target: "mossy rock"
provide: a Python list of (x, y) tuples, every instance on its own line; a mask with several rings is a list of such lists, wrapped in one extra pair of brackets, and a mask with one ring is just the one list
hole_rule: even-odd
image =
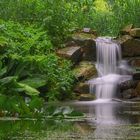
[(83, 93), (88, 94), (90, 91), (90, 87), (88, 86), (91, 86), (87, 83), (86, 82), (82, 83), (79, 83), (75, 86), (74, 91), (80, 94)]
[(94, 34), (84, 33), (75, 33), (71, 36), (74, 38), (76, 38), (79, 39), (77, 38), (84, 39), (96, 39), (96, 36)]
[(89, 61), (82, 61), (79, 63), (80, 64), (76, 66), (73, 70), (74, 73), (76, 78), (77, 79), (81, 81), (89, 80), (90, 78), (98, 76), (97, 75), (97, 71), (95, 66), (96, 65)]
[(90, 101), (95, 100), (95, 96), (92, 94), (80, 94), (80, 96), (78, 98), (79, 101)]
[(81, 59), (82, 55), (81, 47), (77, 46), (70, 46), (72, 47), (68, 47), (60, 49), (55, 53), (60, 57), (70, 60), (75, 64), (81, 60), (82, 58)]

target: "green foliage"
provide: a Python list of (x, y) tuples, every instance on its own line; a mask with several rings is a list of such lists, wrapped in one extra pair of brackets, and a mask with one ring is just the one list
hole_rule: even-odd
[(24, 88), (24, 92), (28, 95), (38, 95), (39, 93), (38, 91), (33, 88), (39, 88), (45, 86), (47, 86), (47, 91), (43, 91), (44, 96), (46, 96), (51, 100), (57, 99), (61, 99), (59, 95), (61, 94), (59, 93), (65, 94), (69, 93), (71, 89), (73, 81), (73, 75), (71, 71), (70, 70), (71, 65), (68, 61), (64, 60), (61, 59), (54, 54), (52, 52), (53, 48), (46, 33), (44, 32), (40, 29), (31, 27), (27, 27), (23, 26), (20, 24), (11, 22), (7, 22), (1, 21), (1, 27), (2, 37), (7, 39), (7, 43), (5, 44), (8, 44), (6, 50), (1, 54), (2, 56), (2, 61), (4, 65), (6, 65), (7, 68), (5, 76), (13, 76), (17, 77), (17, 81), (22, 81), (17, 85), (21, 88)]
[(5, 20), (9, 20), (9, 19), (20, 22), (25, 23), (37, 23), (40, 27), (40, 25), (44, 27), (44, 29), (47, 29), (48, 33), (51, 37), (51, 41), (58, 47), (69, 34), (69, 30), (70, 31), (76, 28), (90, 27), (97, 30), (101, 35), (116, 35), (120, 29), (121, 28), (126, 25), (131, 23), (135, 25), (136, 26), (140, 26), (139, 20), (140, 14), (139, 10), (140, 4), (140, 0), (79, 0), (73, 0), (69, 1), (63, 0), (21, 0), (23, 1), (15, 0), (1, 0), (0, 5), (0, 17), (1, 17)]
[[(29, 116), (27, 117), (34, 116), (38, 116), (38, 114), (41, 114), (41, 110), (44, 103), (44, 99), (50, 100), (54, 100), (58, 99), (61, 100), (69, 96), (71, 91), (73, 80), (73, 75), (71, 71), (71, 65), (67, 60), (63, 60), (56, 56), (53, 52), (53, 47), (48, 36), (47, 37), (47, 32), (45, 32), (40, 28), (33, 26), (27, 27), (27, 26), (12, 22), (9, 21), (7, 22), (0, 20), (0, 30), (1, 34), (0, 41), (0, 50), (1, 48), (0, 55), (0, 114), (8, 116), (18, 116), (22, 117)], [(26, 97), (29, 97), (30, 101), (26, 103)], [(7, 105), (4, 101), (7, 99), (8, 103)]]
[[(32, 114), (33, 112), (30, 111), (30, 108), (29, 108), (24, 100), (24, 97), (21, 96), (24, 91), (27, 95), (31, 95), (34, 96), (39, 94), (39, 92), (35, 89), (26, 84), (21, 83), (17, 81), (17, 77), (13, 76), (4, 76), (3, 68), (0, 68), (0, 116), (16, 116), (16, 117), (20, 116), (20, 117), (24, 115), (28, 115), (28, 116)], [(6, 68), (5, 71), (6, 73)], [(42, 103), (43, 105), (43, 102)]]
[(28, 55), (46, 54), (50, 53), (53, 49), (52, 45), (47, 35), (47, 33), (40, 28), (37, 28), (34, 26), (27, 27), (19, 24), (20, 23), (9, 22), (5, 22), (1, 20), (0, 21), (0, 43), (2, 48), (0, 49), (4, 48), (0, 52), (2, 52), (1, 54), (2, 56), (4, 51), (4, 55), (16, 54), (19, 55), (23, 56)]
[(49, 117), (57, 117), (62, 118), (77, 117), (83, 117), (84, 115), (84, 114), (80, 112), (73, 109), (72, 107), (66, 106), (57, 107), (57, 108), (54, 106), (48, 106), (47, 110), (47, 114), (45, 114)]
[(28, 78), (21, 81), (20, 82), (24, 84), (30, 85), (31, 87), (38, 88), (46, 85), (46, 80), (42, 77), (41, 76), (39, 77)]

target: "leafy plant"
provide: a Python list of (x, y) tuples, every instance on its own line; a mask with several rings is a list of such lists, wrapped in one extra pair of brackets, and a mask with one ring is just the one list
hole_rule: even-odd
[(83, 117), (84, 115), (84, 114), (80, 112), (75, 110), (71, 107), (67, 106), (61, 106), (56, 108), (55, 106), (48, 106), (47, 110), (47, 114), (45, 114), (49, 117), (55, 117), (62, 118), (77, 117)]

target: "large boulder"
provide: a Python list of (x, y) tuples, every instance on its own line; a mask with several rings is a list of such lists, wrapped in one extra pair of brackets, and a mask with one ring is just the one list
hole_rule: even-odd
[(120, 44), (122, 49), (122, 53), (123, 57), (127, 57), (140, 56), (140, 39), (136, 38), (134, 38), (128, 35), (125, 35), (120, 38), (118, 40)]
[(83, 93), (88, 94), (90, 92), (89, 89), (89, 84), (85, 82), (86, 83), (78, 83), (75, 87), (74, 92), (81, 94)]
[(125, 99), (129, 99), (137, 97), (138, 95), (135, 89), (129, 89), (122, 92), (122, 98)]
[(121, 82), (119, 86), (120, 88), (120, 90), (121, 92), (128, 89), (135, 89), (138, 83), (138, 81), (130, 80), (122, 82)]
[(83, 53), (83, 60), (91, 61), (96, 59), (96, 43), (95, 38), (97, 37), (93, 34), (89, 32), (90, 33), (82, 32), (77, 32), (79, 33), (74, 33), (72, 36), (72, 37), (68, 43), (67, 42), (67, 47), (69, 44), (69, 46), (73, 44), (74, 46), (74, 44), (80, 46)]
[(96, 65), (91, 62), (87, 61), (82, 61), (79, 63), (80, 64), (76, 66), (73, 70), (74, 73), (77, 80), (83, 81), (88, 80), (92, 77), (96, 77), (97, 75), (97, 71), (95, 66)]
[[(136, 82), (138, 83), (134, 86), (132, 86), (132, 88), (124, 90), (125, 91), (121, 92), (121, 97), (125, 99), (130, 99), (138, 97), (140, 97), (140, 82)], [(134, 87), (135, 87), (135, 88), (134, 89)]]
[(82, 54), (81, 47), (77, 46), (70, 46), (72, 47), (68, 47), (60, 49), (55, 53), (60, 57), (65, 58), (70, 60), (74, 63), (76, 63), (80, 61), (81, 59)]
[(126, 26), (120, 31), (120, 35), (129, 35), (135, 38), (140, 38), (140, 28), (134, 28), (133, 24), (131, 24)]
[(132, 24), (125, 26), (120, 32), (121, 35), (129, 35), (132, 28), (133, 28), (133, 24)]
[(133, 79), (136, 80), (140, 80), (140, 58), (136, 57), (134, 57), (128, 60), (128, 61), (130, 65), (133, 69), (132, 75), (133, 73)]
[(140, 80), (140, 71), (134, 71), (133, 74), (133, 79), (136, 80)]
[(140, 68), (140, 58), (139, 58), (135, 57), (137, 58), (132, 58), (128, 61), (131, 66), (136, 68)]
[(95, 100), (95, 96), (92, 94), (80, 94), (80, 96), (78, 98), (79, 101), (90, 101)]
[(140, 82), (139, 82), (135, 90), (136, 90), (137, 93), (140, 97)]
[(140, 28), (135, 28), (130, 30), (130, 35), (137, 38), (140, 38)]

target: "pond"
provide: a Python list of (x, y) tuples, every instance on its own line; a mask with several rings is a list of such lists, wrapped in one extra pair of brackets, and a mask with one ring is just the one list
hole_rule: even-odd
[(113, 140), (120, 139), (124, 140), (128, 139), (139, 140), (140, 138), (140, 103), (129, 103), (117, 102), (113, 101), (115, 102), (98, 103), (92, 102), (83, 102), (65, 103), (61, 105), (64, 106), (69, 105), (73, 107), (77, 110), (85, 113), (86, 117), (79, 119), (61, 119), (31, 120), (17, 120), (13, 119), (13, 120), (7, 118), (0, 121), (0, 140), (76, 140), (74, 139), (81, 140), (91, 140), (95, 139), (100, 140), (109, 140), (109, 139)]

